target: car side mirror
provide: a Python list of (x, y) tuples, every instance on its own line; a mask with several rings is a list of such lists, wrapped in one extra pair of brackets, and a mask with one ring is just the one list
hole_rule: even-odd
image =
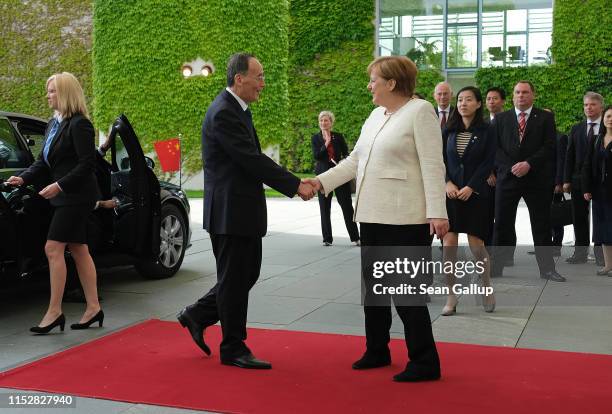
[(155, 165), (153, 159), (147, 156), (145, 156), (145, 161), (148, 167), (152, 170), (154, 169)]

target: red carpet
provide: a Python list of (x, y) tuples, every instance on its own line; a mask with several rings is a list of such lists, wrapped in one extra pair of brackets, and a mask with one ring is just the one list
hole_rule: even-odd
[(411, 384), (391, 382), (392, 375), (402, 370), (406, 362), (403, 340), (392, 342), (393, 366), (364, 372), (352, 371), (349, 364), (363, 352), (364, 337), (271, 330), (249, 329), (249, 345), (259, 357), (274, 362), (271, 371), (253, 371), (220, 365), (218, 357), (219, 327), (207, 330), (207, 339), (214, 353), (212, 358), (205, 357), (178, 323), (152, 320), (0, 374), (0, 387), (45, 391), (130, 402), (234, 413), (384, 413), (431, 412), (458, 413), (608, 413), (612, 404), (612, 356), (440, 343), (443, 379), (437, 382)]

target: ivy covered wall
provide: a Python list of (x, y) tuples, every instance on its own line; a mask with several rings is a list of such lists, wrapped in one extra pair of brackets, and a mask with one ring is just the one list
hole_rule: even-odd
[[(363, 123), (374, 107), (366, 87), (369, 79), (365, 69), (374, 57), (375, 4), (374, 0), (346, 0), (324, 1), (290, 0), (289, 50), (290, 65), (289, 70), (289, 130), (281, 146), (281, 161), (291, 170), (303, 172), (312, 172), (314, 163), (311, 150), (311, 136), (318, 131), (318, 114), (323, 110), (331, 110), (336, 116), (335, 130), (344, 134), (351, 149), (358, 138)], [(431, 101), (434, 85), (443, 79), (439, 71), (422, 71), (417, 80), (417, 91)]]
[(351, 149), (358, 136), (361, 126), (373, 108), (370, 95), (366, 89), (368, 79), (365, 69), (373, 57), (374, 39), (374, 2), (370, 0), (343, 0), (314, 2), (306, 0), (290, 0), (289, 48), (290, 63), (289, 72), (289, 127), (287, 136), (281, 145), (281, 161), (291, 170), (311, 173), (314, 165), (311, 150), (311, 136), (318, 131), (318, 114), (324, 110), (331, 110), (337, 119), (333, 129), (344, 134)]
[(72, 72), (80, 80), (91, 108), (92, 88), (91, 43), (91, 23), (92, 9), (90, 0), (33, 0), (25, 2), (21, 0), (2, 0), (0, 6), (0, 110), (21, 112), (47, 118), (52, 115), (46, 100), (45, 82), (51, 74), (63, 71)]
[[(259, 101), (253, 105), (254, 121), (263, 145), (279, 142), (286, 133), (288, 116), (287, 75), (288, 53), (288, 2), (281, 0), (267, 0), (249, 1), (223, 0), (212, 2), (177, 0), (142, 0), (120, 1), (95, 0), (94, 5), (94, 113), (96, 126), (105, 130), (119, 113), (126, 113), (147, 152), (154, 141), (183, 135), (184, 164), (189, 171), (201, 169), (200, 136), (201, 124), (207, 108), (214, 98), (226, 85), (226, 63), (231, 54), (240, 51), (254, 53), (263, 64), (266, 76), (266, 87)], [(180, 70), (183, 63), (191, 61), (198, 57), (213, 63), (216, 69), (212, 76), (204, 77), (183, 78)]]
[[(612, 99), (612, 30), (612, 15), (609, 10), (609, 0), (569, 1), (555, 0), (553, 10), (553, 41), (552, 50), (554, 63), (549, 66), (537, 66), (510, 68), (487, 68), (479, 69), (476, 74), (477, 83), (483, 91), (492, 86), (500, 86), (510, 93), (517, 80), (524, 79), (531, 80), (536, 88), (536, 105), (552, 109), (555, 113), (558, 130), (569, 131), (572, 125), (583, 118), (582, 99), (585, 92), (594, 91), (601, 93), (609, 104)], [(511, 99), (507, 99), (507, 107), (512, 105)]]

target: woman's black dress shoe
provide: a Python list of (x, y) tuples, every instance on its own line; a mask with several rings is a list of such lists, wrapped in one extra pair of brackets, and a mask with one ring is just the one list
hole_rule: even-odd
[(36, 326), (30, 328), (30, 331), (37, 334), (46, 334), (50, 332), (54, 327), (59, 326), (62, 332), (64, 331), (65, 323), (65, 316), (62, 314), (56, 318), (57, 319), (50, 324), (44, 327)]
[(99, 322), (99, 327), (103, 327), (104, 314), (102, 310), (100, 310), (97, 314), (93, 316), (90, 320), (83, 323), (76, 323), (71, 325), (71, 329), (76, 330), (88, 329), (95, 321)]

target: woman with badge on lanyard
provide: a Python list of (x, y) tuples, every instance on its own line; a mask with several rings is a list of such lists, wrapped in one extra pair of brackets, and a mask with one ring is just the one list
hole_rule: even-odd
[(57, 326), (64, 330), (65, 318), (62, 312), (62, 298), (66, 281), (66, 267), (64, 252), (67, 247), (75, 262), (79, 277), (84, 290), (87, 306), (79, 322), (71, 325), (71, 329), (85, 329), (96, 322), (102, 327), (104, 316), (98, 300), (96, 280), (96, 270), (87, 245), (87, 219), (96, 202), (100, 197), (94, 172), (95, 166), (95, 135), (93, 126), (88, 118), (88, 113), (82, 88), (77, 79), (70, 73), (64, 72), (50, 76), (46, 83), (48, 104), (55, 113), (48, 126), (43, 149), (37, 160), (17, 177), (13, 176), (6, 181), (14, 186), (28, 185), (41, 176), (50, 176), (51, 182), (38, 194), (49, 200), (54, 209), (53, 216), (49, 228), (45, 250), (49, 263), (51, 295), (48, 309), (40, 323), (29, 330), (34, 333), (45, 334)]

